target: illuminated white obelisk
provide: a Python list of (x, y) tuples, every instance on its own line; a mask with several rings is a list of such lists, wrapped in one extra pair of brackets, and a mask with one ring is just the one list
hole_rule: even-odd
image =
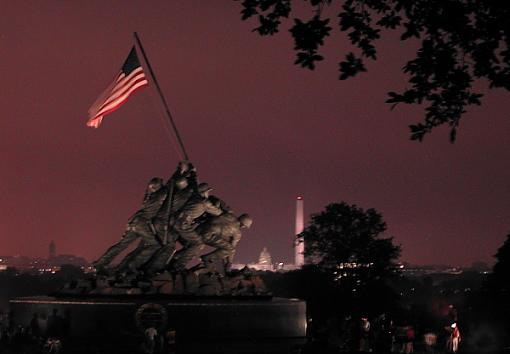
[[(296, 208), (295, 231), (296, 236), (301, 233), (304, 229), (304, 201), (302, 196), (298, 196), (296, 202)], [(295, 264), (296, 268), (301, 268), (304, 264), (304, 242), (300, 242), (296, 239), (294, 243), (295, 255)]]

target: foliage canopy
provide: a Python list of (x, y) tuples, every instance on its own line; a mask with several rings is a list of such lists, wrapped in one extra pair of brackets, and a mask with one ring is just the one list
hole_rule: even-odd
[(392, 237), (381, 237), (387, 227), (381, 216), (375, 209), (364, 210), (354, 205), (349, 205), (343, 202), (329, 204), (323, 212), (312, 215), (311, 222), (299, 236), (301, 240), (305, 242), (305, 256), (313, 262), (318, 264), (322, 268), (331, 269), (342, 273), (338, 269), (355, 269), (357, 273), (367, 273), (371, 278), (386, 275), (394, 269), (395, 263), (400, 254), (400, 246), (394, 246)]
[[(450, 128), (450, 141), (454, 141), (462, 117), (469, 105), (481, 105), (482, 94), (473, 88), (474, 81), (481, 79), (487, 80), (491, 88), (503, 88), (510, 91), (510, 3), (506, 1), (464, 0), (304, 0), (311, 8), (311, 17), (306, 19), (295, 18), (290, 32), (294, 40), (296, 55), (295, 64), (311, 70), (324, 58), (319, 51), (325, 40), (331, 34), (335, 21), (339, 30), (346, 33), (355, 50), (346, 54), (344, 59), (339, 62), (339, 80), (344, 80), (366, 71), (365, 60), (377, 60), (376, 42), (390, 30), (399, 30), (401, 41), (415, 40), (421, 43), (415, 57), (408, 61), (402, 71), (408, 75), (408, 87), (400, 92), (389, 92), (386, 102), (394, 106), (400, 103), (411, 104), (425, 104), (425, 118), (420, 122), (410, 125), (411, 139), (420, 141), (437, 126), (447, 124)], [(274, 35), (279, 32), (282, 22), (289, 17), (296, 3), (289, 0), (235, 0), (241, 2), (243, 21), (256, 16), (259, 25), (253, 30), (262, 36)], [(337, 18), (333, 19), (323, 16), (325, 6), (336, 6)]]
[(495, 256), (496, 260), (497, 260), (493, 268), (493, 271), (489, 279), (489, 284), (491, 289), (498, 295), (503, 295), (508, 303), (508, 295), (510, 295), (510, 234), (508, 234), (506, 240), (503, 244), (498, 250)]

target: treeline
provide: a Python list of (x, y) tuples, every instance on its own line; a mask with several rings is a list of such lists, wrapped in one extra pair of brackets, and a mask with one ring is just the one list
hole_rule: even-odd
[(80, 268), (70, 265), (62, 265), (61, 270), (53, 274), (49, 273), (33, 274), (20, 272), (14, 268), (10, 268), (0, 273), (0, 310), (6, 311), (8, 307), (8, 300), (17, 297), (43, 295), (47, 295), (55, 291), (63, 286), (67, 282), (80, 277), (83, 273)]
[(345, 351), (358, 351), (360, 337), (359, 326), (361, 319), (366, 318), (371, 322), (370, 341), (371, 349), (378, 349), (382, 352), (389, 352), (391, 342), (398, 345), (398, 332), (405, 328), (412, 328), (415, 335), (413, 341), (416, 351), (424, 350), (424, 334), (433, 333), (437, 336), (436, 350), (447, 351), (446, 347), (453, 322), (458, 325), (462, 334), (461, 348), (466, 352), (481, 352), (496, 351), (508, 345), (506, 333), (510, 330), (508, 322), (509, 307), (499, 302), (494, 302), (488, 287), (489, 274), (471, 271), (456, 275), (442, 274), (435, 274), (423, 276), (405, 276), (396, 272), (393, 276), (361, 282), (354, 272), (339, 279), (315, 266), (307, 266), (301, 270), (284, 273), (263, 272), (262, 276), (267, 286), (272, 292), (273, 296), (302, 298), (307, 301), (309, 323), (308, 332), (313, 345), (312, 351), (332, 352)]

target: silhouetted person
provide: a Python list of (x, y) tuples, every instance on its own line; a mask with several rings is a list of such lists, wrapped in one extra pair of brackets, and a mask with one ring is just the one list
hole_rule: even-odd
[(71, 315), (71, 311), (70, 309), (66, 309), (64, 312), (64, 317), (62, 320), (62, 335), (65, 339), (66, 338), (69, 336), (71, 327), (71, 322), (72, 318)]
[(360, 330), (359, 351), (362, 352), (369, 352), (370, 350), (370, 341), (369, 343), (370, 336), (370, 332), (371, 326), (369, 321), (368, 318), (364, 317), (360, 319)]
[(428, 332), (424, 334), (424, 344), (426, 353), (433, 353), (435, 352), (435, 348), (437, 341), (437, 336), (435, 333), (431, 332)]
[(34, 313), (30, 323), (30, 327), (31, 333), (33, 337), (38, 338), (41, 336), (40, 325), (39, 321), (39, 317), (37, 313)]
[(451, 326), (452, 330), (451, 335), (451, 351), (455, 354), (458, 350), (461, 338), (460, 333), (460, 331), (457, 324), (455, 323), (454, 322)]
[(47, 337), (52, 338), (60, 338), (62, 333), (62, 319), (58, 314), (58, 310), (53, 308), (52, 313), (48, 318), (47, 331)]
[(144, 331), (145, 339), (143, 347), (144, 353), (149, 354), (153, 354), (155, 350), (156, 344), (156, 338), (158, 334), (158, 331), (152, 326), (148, 328)]
[(415, 332), (413, 326), (407, 326), (406, 329), (406, 333), (405, 352), (406, 354), (410, 354), (413, 353), (414, 350), (413, 345), (415, 337)]
[(175, 354), (176, 352), (176, 331), (172, 329), (171, 329), (166, 332), (165, 337), (164, 353), (169, 354)]

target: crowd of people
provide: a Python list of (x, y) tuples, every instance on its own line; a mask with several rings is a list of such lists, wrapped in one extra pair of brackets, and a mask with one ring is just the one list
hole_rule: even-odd
[(423, 328), (418, 330), (415, 326), (404, 321), (397, 323), (384, 314), (371, 320), (366, 317), (359, 317), (347, 316), (340, 321), (331, 320), (319, 328), (314, 328), (310, 334), (311, 342), (309, 346), (311, 353), (322, 347), (324, 353), (358, 352), (389, 353), (409, 354), (414, 353), (457, 353), (460, 347), (461, 335), (457, 321), (449, 325), (436, 328)]
[(0, 312), (0, 354), (57, 354), (61, 352), (63, 340), (67, 338), (66, 327), (66, 323), (67, 317), (59, 315), (56, 309), (48, 317), (41, 317), (36, 314), (34, 314), (28, 326), (24, 326), (12, 323), (12, 317), (10, 313)]
[(133, 336), (132, 341), (133, 345), (128, 349), (124, 348), (111, 348), (112, 343), (106, 338), (96, 337), (84, 343), (75, 341), (69, 334), (69, 319), (67, 314), (61, 315), (55, 308), (49, 316), (41, 316), (34, 314), (29, 324), (25, 326), (13, 323), (11, 313), (0, 312), (0, 354), (43, 354), (88, 353), (102, 353), (115, 354), (117, 349), (122, 353), (145, 354), (174, 354), (176, 350), (176, 330), (168, 329), (161, 332), (153, 327), (146, 328), (144, 332)]

